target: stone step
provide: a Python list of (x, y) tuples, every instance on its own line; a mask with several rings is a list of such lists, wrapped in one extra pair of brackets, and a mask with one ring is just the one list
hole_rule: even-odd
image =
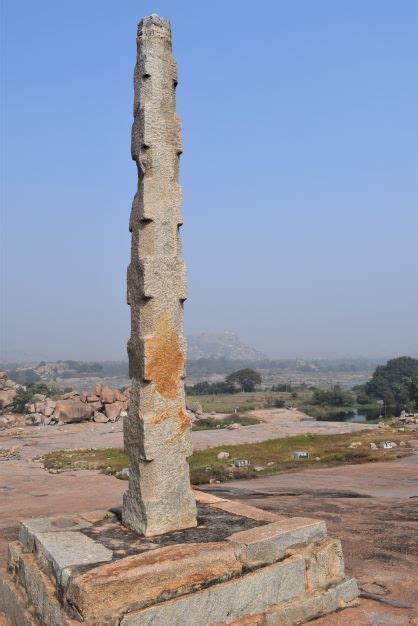
[(240, 559), (246, 567), (258, 567), (275, 562), (284, 557), (288, 549), (309, 544), (315, 542), (319, 542), (326, 538), (327, 534), (325, 522), (301, 517), (285, 518), (285, 519), (230, 535), (227, 540), (235, 546)]

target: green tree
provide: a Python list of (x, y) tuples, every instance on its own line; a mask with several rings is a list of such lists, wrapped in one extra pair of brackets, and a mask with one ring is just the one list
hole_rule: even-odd
[(414, 383), (418, 374), (418, 359), (405, 356), (389, 360), (386, 365), (377, 367), (371, 379), (365, 386), (365, 393), (372, 398), (383, 400), (387, 404), (396, 404), (400, 406), (406, 406), (416, 402), (415, 398)]
[(32, 390), (24, 389), (20, 386), (17, 390), (16, 394), (13, 399), (11, 405), (12, 411), (18, 413), (25, 413), (25, 405), (32, 401), (33, 394)]
[(262, 382), (262, 378), (260, 374), (256, 371), (250, 368), (244, 368), (230, 374), (225, 378), (225, 382), (230, 385), (237, 387), (246, 392), (254, 391), (256, 385), (258, 385)]

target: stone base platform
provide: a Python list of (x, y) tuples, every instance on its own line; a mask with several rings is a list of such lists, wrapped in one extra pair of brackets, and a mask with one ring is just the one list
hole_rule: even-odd
[(359, 592), (355, 579), (345, 578), (343, 556), (339, 540), (327, 537), (325, 522), (306, 518), (286, 518), (254, 507), (196, 492), (198, 507), (198, 527), (154, 537), (141, 537), (124, 527), (116, 515), (105, 511), (60, 517), (30, 519), (21, 523), (20, 540), (9, 545), (8, 576), (0, 583), (0, 608), (14, 626), (74, 626), (85, 623), (101, 626), (220, 626), (225, 624), (268, 626), (303, 623), (311, 619), (355, 604)]

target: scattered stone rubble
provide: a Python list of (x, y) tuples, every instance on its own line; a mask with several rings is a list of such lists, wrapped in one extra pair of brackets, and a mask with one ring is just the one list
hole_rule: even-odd
[(114, 422), (127, 415), (130, 398), (130, 387), (122, 392), (106, 386), (102, 386), (98, 384), (92, 392), (72, 392), (64, 393), (59, 400), (53, 400), (41, 394), (36, 394), (33, 402), (27, 405), (26, 425), (32, 425), (65, 424), (92, 420), (99, 423)]

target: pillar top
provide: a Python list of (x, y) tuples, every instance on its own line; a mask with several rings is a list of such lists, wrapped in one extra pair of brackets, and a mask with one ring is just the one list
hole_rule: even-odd
[(137, 37), (139, 38), (145, 36), (156, 36), (165, 37), (171, 40), (171, 28), (170, 21), (162, 17), (155, 13), (145, 17), (139, 22), (137, 30)]

